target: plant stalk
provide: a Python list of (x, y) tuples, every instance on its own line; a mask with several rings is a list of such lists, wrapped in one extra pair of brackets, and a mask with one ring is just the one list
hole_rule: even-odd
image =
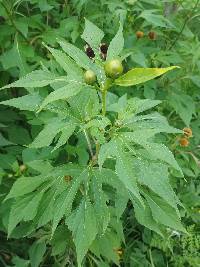
[(105, 116), (106, 114), (106, 102), (107, 90), (103, 90), (102, 93), (102, 115)]
[(100, 89), (101, 89), (102, 95), (102, 115), (105, 116), (106, 114), (106, 98), (108, 89), (111, 87), (112, 83), (110, 79), (107, 79), (103, 84)]

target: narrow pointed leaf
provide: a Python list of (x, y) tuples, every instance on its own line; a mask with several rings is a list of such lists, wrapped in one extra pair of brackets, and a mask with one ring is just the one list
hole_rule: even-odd
[(102, 39), (103, 39), (104, 35), (103, 31), (96, 26), (96, 25), (89, 21), (90, 20), (85, 19), (85, 26), (83, 34), (81, 35), (82, 39), (83, 39), (93, 48), (97, 50), (100, 44)]
[(63, 192), (56, 200), (54, 208), (54, 213), (52, 229), (52, 237), (59, 222), (63, 216), (70, 213), (71, 212), (72, 204), (74, 200), (75, 196), (80, 185), (87, 177), (88, 175), (87, 170), (85, 170), (77, 177), (73, 177), (72, 179), (72, 183), (68, 189), (68, 190), (63, 191)]
[[(92, 172), (91, 177), (92, 188), (94, 196), (94, 209), (97, 220), (97, 222), (100, 234), (104, 234), (108, 226), (110, 219), (110, 213), (107, 205), (106, 202), (107, 199), (105, 194), (103, 191), (102, 184), (103, 180), (102, 173), (98, 170)], [(103, 217), (102, 215), (103, 213)]]
[(124, 46), (123, 29), (122, 25), (120, 23), (120, 25), (119, 29), (117, 33), (110, 43), (109, 48), (108, 46), (107, 57), (106, 59), (109, 60), (117, 57), (122, 51)]
[(49, 123), (50, 124), (45, 125), (45, 126), (42, 131), (38, 134), (34, 140), (29, 146), (29, 147), (34, 148), (38, 148), (48, 146), (51, 144), (54, 138), (65, 126), (65, 122), (56, 120), (54, 120)]
[(187, 233), (187, 232), (181, 223), (179, 216), (177, 214), (176, 210), (171, 207), (165, 202), (161, 199), (155, 196), (145, 194), (145, 197), (148, 203), (152, 213), (153, 218), (159, 223), (160, 223), (169, 227), (173, 229)]
[(74, 59), (75, 62), (81, 67), (88, 70), (89, 69), (93, 69), (93, 65), (91, 61), (84, 52), (75, 46), (67, 42), (63, 41), (59, 41), (59, 43), (62, 48), (70, 57)]
[(18, 178), (14, 184), (13, 185), (9, 193), (6, 198), (7, 199), (18, 197), (24, 195), (33, 191), (43, 183), (45, 182), (46, 178), (47, 177), (41, 176), (38, 176), (34, 177), (26, 177)]
[(12, 83), (1, 88), (0, 89), (0, 90), (8, 88), (17, 87), (31, 88), (36, 87), (43, 87), (55, 82), (62, 81), (63, 81), (67, 80), (62, 77), (58, 77), (56, 76), (52, 73), (48, 71), (44, 70), (36, 70), (19, 79), (18, 81)]
[(122, 86), (130, 86), (139, 84), (153, 79), (167, 72), (176, 68), (180, 68), (177, 66), (171, 66), (173, 67), (161, 68), (135, 68), (129, 71), (117, 79), (115, 80), (115, 84)]
[(66, 99), (75, 95), (79, 93), (83, 88), (83, 91), (85, 87), (87, 87), (86, 85), (76, 82), (69, 84), (54, 91), (47, 96), (42, 103), (42, 105), (40, 107), (39, 111), (43, 109), (46, 105), (58, 100)]
[(66, 72), (68, 75), (68, 79), (72, 80), (81, 81), (83, 80), (83, 73), (80, 67), (70, 58), (64, 53), (62, 51), (52, 48), (49, 47), (45, 45), (45, 46), (51, 53), (55, 59), (59, 64)]
[(58, 141), (55, 147), (52, 152), (54, 151), (66, 143), (71, 135), (72, 135), (76, 127), (76, 124), (74, 124), (71, 122), (69, 123), (67, 123), (66, 127), (63, 129), (62, 130), (61, 136), (60, 136)]
[(36, 111), (39, 107), (43, 99), (41, 96), (36, 93), (37, 94), (29, 94), (21, 97), (15, 98), (8, 100), (0, 102), (0, 104), (11, 106), (17, 108), (21, 110)]
[(98, 232), (94, 209), (92, 205), (88, 199), (84, 200), (83, 200), (79, 207), (72, 214), (67, 220), (67, 224), (69, 228), (72, 232), (73, 237), (76, 248), (77, 256), (78, 267), (82, 267), (82, 261), (87, 252), (95, 238)]
[(152, 215), (151, 210), (148, 205), (146, 201), (143, 201), (145, 205), (141, 205), (139, 201), (133, 197), (131, 198), (134, 208), (135, 216), (138, 222), (151, 230), (155, 231), (156, 232), (163, 237), (163, 234), (160, 226), (154, 219)]

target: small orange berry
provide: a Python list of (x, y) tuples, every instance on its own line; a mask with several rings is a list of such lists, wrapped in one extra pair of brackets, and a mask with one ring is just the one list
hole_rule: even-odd
[(148, 34), (149, 39), (154, 40), (156, 39), (156, 33), (152, 31), (151, 30)]
[(188, 138), (192, 137), (192, 129), (187, 127), (186, 126), (183, 130), (185, 137), (189, 137)]
[(144, 32), (140, 31), (137, 31), (136, 33), (136, 37), (139, 39), (143, 37), (144, 36)]
[(187, 138), (183, 137), (179, 140), (180, 145), (183, 147), (187, 147), (189, 144), (189, 142)]

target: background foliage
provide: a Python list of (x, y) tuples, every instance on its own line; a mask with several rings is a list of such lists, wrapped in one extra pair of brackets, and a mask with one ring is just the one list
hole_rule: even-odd
[[(172, 126), (181, 129), (187, 126), (193, 129), (193, 137), (189, 139), (190, 145), (182, 148), (179, 143), (179, 136), (163, 135), (159, 137), (159, 142), (164, 142), (173, 152), (184, 173), (185, 179), (174, 171), (170, 177), (174, 189), (186, 209), (181, 209), (184, 224), (191, 235), (185, 235), (178, 231), (169, 232), (163, 239), (157, 234), (138, 224), (134, 216), (133, 207), (129, 204), (121, 219), (124, 227), (125, 242), (120, 243), (117, 237), (113, 241), (116, 245), (116, 251), (109, 250), (109, 243), (107, 249), (111, 258), (119, 257), (121, 266), (132, 266), (136, 267), (149, 266), (200, 266), (200, 235), (199, 231), (200, 211), (199, 163), (200, 121), (200, 96), (199, 92), (200, 82), (199, 74), (200, 62), (200, 34), (199, 30), (200, 8), (199, 1), (156, 1), (136, 0), (118, 1), (96, 1), (84, 0), (62, 1), (47, 0), (35, 1), (9, 1), (0, 0), (0, 86), (3, 86), (42, 66), (48, 68), (53, 72), (58, 68), (50, 52), (44, 47), (43, 42), (52, 47), (57, 47), (56, 38), (62, 38), (76, 45), (83, 50), (85, 44), (80, 37), (84, 28), (84, 17), (93, 22), (106, 33), (104, 40), (108, 44), (119, 28), (119, 19), (124, 27), (125, 46), (125, 53), (130, 53), (127, 63), (127, 67), (166, 67), (172, 65), (179, 65), (181, 69), (161, 78), (134, 87), (135, 90), (125, 89), (114, 92), (120, 96), (126, 92), (129, 97), (137, 97), (163, 101), (156, 110), (165, 115)], [(36, 174), (38, 169), (49, 170), (48, 160), (55, 163), (66, 163), (66, 153), (62, 151), (51, 153), (49, 147), (43, 148), (39, 150), (27, 147), (50, 118), (44, 116), (36, 119), (31, 112), (20, 111), (16, 109), (1, 105), (0, 120), (0, 174), (1, 186), (0, 197), (2, 202), (15, 180), (23, 174), (29, 176)], [(0, 239), (0, 261), (2, 266), (14, 266), (18, 267), (31, 266), (75, 266), (75, 260), (74, 249), (68, 229), (61, 225), (57, 229), (53, 239), (49, 241), (50, 229), (46, 226), (33, 233), (27, 238), (22, 238), (27, 230), (24, 225), (14, 233), (8, 241), (4, 226), (8, 219), (7, 206), (2, 204), (0, 210)], [(13, 89), (0, 92), (1, 101), (24, 95), (25, 89)], [(72, 146), (68, 145), (66, 149), (69, 156), (73, 158), (74, 154), (82, 158), (84, 153), (84, 144), (80, 144), (78, 151)], [(85, 259), (85, 266), (95, 266), (95, 260), (91, 253)], [(144, 37), (139, 39), (135, 36), (137, 31), (144, 31)], [(43, 88), (42, 93), (44, 97), (48, 94), (48, 88)], [(155, 32), (156, 38), (149, 38), (149, 32)], [(69, 236), (67, 245), (64, 237)]]

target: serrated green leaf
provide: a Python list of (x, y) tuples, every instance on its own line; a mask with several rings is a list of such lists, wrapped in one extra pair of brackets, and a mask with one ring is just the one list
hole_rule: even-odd
[(38, 208), (38, 212), (34, 220), (34, 223), (37, 224), (37, 227), (40, 227), (46, 224), (51, 220), (52, 220), (53, 216), (54, 208), (53, 210), (55, 199), (55, 194), (54, 190), (50, 190), (46, 192), (45, 193), (41, 201)]
[(94, 68), (92, 62), (87, 56), (84, 52), (75, 46), (71, 44), (64, 41), (60, 41), (58, 42), (64, 51), (72, 58), (73, 58), (76, 63), (81, 67), (87, 70), (91, 69), (93, 70)]
[[(97, 91), (92, 88), (88, 87), (85, 87), (85, 89), (80, 91), (78, 94), (68, 99), (68, 103), (70, 104), (71, 114), (73, 114), (73, 116), (77, 118), (81, 121), (88, 121), (95, 116), (98, 115), (100, 108), (99, 98), (97, 92)], [(80, 104), (81, 102), (81, 106)]]
[(124, 86), (130, 86), (140, 84), (155, 78), (167, 72), (176, 68), (180, 68), (177, 66), (171, 66), (173, 67), (161, 68), (135, 68), (129, 71), (115, 80), (115, 84), (117, 85)]
[(141, 145), (142, 145), (146, 144), (149, 139), (153, 137), (158, 133), (160, 133), (160, 130), (156, 129), (136, 129), (135, 131), (131, 132), (124, 132), (119, 134), (119, 136), (123, 139), (125, 139)]
[(121, 266), (120, 265), (119, 261), (120, 259), (117, 253), (116, 249), (121, 247), (122, 239), (120, 234), (118, 230), (117, 232), (116, 226), (120, 223), (120, 221), (114, 220), (112, 226), (109, 231), (105, 231), (107, 232), (102, 236), (99, 237), (97, 236), (92, 244), (91, 248), (89, 249), (99, 258), (101, 258), (101, 255), (104, 259), (105, 257), (110, 263), (111, 261), (114, 262), (117, 266)]
[(132, 200), (131, 198), (134, 208), (135, 216), (138, 222), (151, 230), (155, 231), (156, 232), (163, 237), (163, 234), (160, 225), (156, 222), (152, 216), (151, 210), (148, 205), (146, 201), (144, 199), (143, 201), (144, 205), (141, 205), (141, 204), (136, 198), (132, 197)]
[(56, 230), (52, 240), (51, 242), (52, 250), (52, 254), (53, 256), (60, 255), (64, 253), (67, 246), (68, 246), (68, 242), (66, 242), (70, 237), (70, 233), (66, 225), (60, 225)]
[(117, 33), (110, 43), (109, 47), (108, 48), (107, 55), (106, 59), (108, 60), (116, 58), (122, 51), (124, 46), (123, 29), (122, 25), (120, 23), (120, 25), (119, 29)]
[[(107, 198), (104, 192), (103, 193), (102, 185), (103, 179), (102, 174), (103, 173), (98, 170), (93, 170), (91, 174), (91, 181), (94, 198), (94, 209), (100, 234), (104, 234), (108, 226), (110, 219), (110, 213), (107, 204), (106, 205)], [(102, 215), (103, 213), (103, 217)]]
[(113, 156), (113, 158), (116, 154), (116, 151), (115, 144), (111, 139), (111, 141), (107, 143), (102, 145), (99, 151), (98, 159), (98, 163), (101, 170), (102, 168), (102, 167), (106, 159)]
[(163, 102), (159, 100), (144, 99), (140, 99), (135, 97), (128, 100), (128, 105), (127, 109), (128, 109), (134, 112), (135, 115), (139, 113), (143, 112), (156, 106), (160, 104), (161, 103)]
[(84, 39), (90, 46), (98, 51), (99, 46), (104, 36), (104, 32), (100, 29), (94, 24), (88, 20), (86, 18), (85, 21), (85, 26), (83, 34), (81, 35), (82, 39)]
[(54, 213), (52, 227), (52, 236), (57, 226), (63, 215), (68, 214), (71, 212), (72, 204), (74, 200), (75, 196), (80, 185), (88, 176), (88, 174), (87, 170), (85, 170), (77, 177), (73, 177), (72, 179), (72, 183), (68, 189), (68, 190), (63, 191), (63, 192), (56, 200), (54, 208)]
[(37, 213), (37, 210), (40, 202), (43, 196), (44, 192), (45, 191), (40, 191), (42, 192), (34, 193), (34, 195), (32, 199), (28, 204), (27, 202), (27, 205), (23, 212), (24, 213), (23, 220), (24, 221), (26, 221), (33, 220)]
[(9, 193), (6, 198), (6, 200), (8, 199), (17, 197), (22, 196), (33, 191), (41, 185), (47, 180), (47, 178), (41, 175), (41, 176), (30, 177), (26, 177), (18, 178), (14, 184), (13, 185)]
[(21, 110), (36, 111), (39, 107), (42, 102), (43, 98), (39, 95), (37, 93), (35, 94), (29, 94), (21, 97), (15, 98), (8, 100), (0, 102), (0, 104), (11, 106), (17, 108)]
[(24, 196), (20, 198), (18, 198), (14, 204), (13, 204), (9, 215), (8, 230), (8, 235), (10, 236), (11, 233), (18, 223), (23, 220), (26, 221), (31, 220), (36, 216), (37, 210), (43, 194), (45, 192), (39, 192), (37, 193), (33, 193), (30, 195)]
[(66, 126), (62, 129), (61, 134), (61, 136), (60, 136), (58, 141), (52, 152), (54, 151), (66, 143), (71, 135), (72, 135), (76, 127), (76, 124), (75, 124), (71, 122), (70, 123), (66, 123)]
[(151, 155), (158, 160), (160, 160), (167, 163), (175, 169), (177, 170), (183, 175), (180, 167), (174, 157), (173, 153), (163, 144), (160, 144), (152, 143), (145, 146), (146, 149), (149, 153)]
[(116, 157), (117, 157), (115, 169), (118, 176), (121, 181), (124, 185), (126, 189), (132, 193), (142, 204), (143, 202), (143, 201), (140, 195), (137, 183), (136, 176), (133, 169), (131, 162), (131, 158), (122, 151), (122, 148), (119, 148), (119, 145), (117, 149), (117, 153)]
[(97, 226), (94, 209), (92, 205), (88, 199), (82, 201), (80, 205), (71, 215), (67, 220), (67, 224), (69, 228), (72, 232), (73, 237), (76, 248), (78, 267), (79, 267), (83, 266), (81, 264), (83, 259), (96, 236), (98, 231)]
[(148, 129), (156, 129), (160, 131), (158, 132), (173, 133), (178, 133), (182, 134), (183, 131), (170, 126), (167, 121), (165, 117), (156, 112), (145, 115), (140, 115), (136, 116), (132, 115), (128, 116), (124, 116), (124, 118), (122, 122), (124, 126), (130, 128), (128, 129), (134, 130), (139, 128)]
[(170, 95), (169, 101), (170, 105), (174, 108), (176, 112), (180, 117), (185, 124), (185, 125), (189, 126), (192, 118), (193, 114), (195, 114), (195, 103), (191, 96), (190, 95), (182, 94), (178, 94), (172, 93), (174, 94)]
[(12, 145), (15, 144), (9, 141), (5, 138), (4, 137), (0, 132), (0, 147), (9, 146), (10, 145)]
[(29, 255), (30, 259), (31, 267), (39, 267), (40, 263), (41, 263), (46, 250), (46, 245), (44, 240), (42, 241), (35, 241), (32, 245), (29, 250)]
[(96, 75), (99, 82), (100, 83), (101, 83), (106, 80), (104, 79), (106, 78), (104, 69), (102, 66), (98, 65), (91, 61), (85, 53), (81, 50), (75, 46), (71, 44), (64, 41), (59, 41), (59, 43), (64, 51), (77, 63), (77, 65), (86, 70), (93, 70)]
[(9, 215), (8, 226), (8, 235), (9, 237), (11, 233), (16, 226), (23, 218), (24, 214), (23, 212), (26, 207), (28, 202), (31, 201), (33, 196), (31, 195), (29, 195), (22, 198), (18, 199), (19, 200), (15, 202), (12, 207)]
[(60, 88), (52, 92), (45, 98), (40, 107), (39, 111), (40, 111), (47, 105), (53, 102), (58, 100), (67, 99), (77, 94), (82, 90), (83, 90), (89, 86), (86, 85), (81, 83), (75, 82), (68, 84), (63, 87)]
[(42, 103), (38, 112), (42, 110), (45, 106), (55, 101), (63, 99), (66, 99), (75, 95), (79, 93), (81, 91), (79, 90), (84, 90), (85, 87), (88, 87), (84, 84), (78, 83), (79, 82), (75, 82), (64, 86), (54, 91), (47, 96)]
[(66, 122), (55, 119), (54, 119), (48, 123), (48, 124), (44, 126), (43, 130), (38, 134), (34, 140), (29, 146), (31, 148), (38, 148), (48, 146), (51, 144), (55, 136), (61, 131), (65, 128), (66, 124)]
[(66, 77), (70, 80), (73, 80), (82, 82), (83, 80), (83, 72), (79, 66), (70, 58), (64, 53), (62, 51), (52, 48), (49, 47), (45, 45), (45, 46), (51, 53), (59, 64), (66, 72), (68, 76)]
[[(170, 205), (174, 208), (177, 209), (177, 203), (179, 202), (169, 182), (168, 172), (168, 168), (166, 165), (159, 163), (153, 163), (134, 159), (133, 163), (138, 181), (140, 184), (148, 186), (149, 188), (161, 197)], [(161, 175), (162, 172), (162, 177)]]
[(151, 142), (148, 140), (151, 138), (156, 134), (160, 132), (160, 129), (140, 129), (142, 130), (137, 130), (133, 132), (130, 132), (120, 133), (120, 136), (128, 142), (130, 141), (134, 143), (138, 144), (144, 147), (148, 152), (148, 153), (156, 159), (167, 163), (181, 173), (183, 173), (182, 172), (172, 153), (165, 145)]
[(112, 140), (108, 143), (102, 145), (99, 152), (98, 161), (100, 168), (101, 169), (104, 162), (108, 157), (115, 157), (116, 159), (116, 164), (115, 169), (118, 176), (121, 181), (124, 185), (127, 190), (133, 193), (138, 200), (142, 203), (142, 199), (140, 195), (136, 180), (136, 176), (134, 172), (133, 168), (131, 164), (131, 159), (129, 155), (123, 150), (123, 145), (120, 139), (116, 139), (118, 140)]
[(139, 17), (141, 17), (148, 21), (151, 24), (149, 25), (154, 25), (160, 27), (168, 28), (172, 28), (176, 27), (171, 23), (172, 22), (165, 17), (165, 16), (159, 14), (155, 14), (158, 13), (158, 10), (154, 9), (153, 10), (147, 9), (143, 11), (142, 11)]
[(66, 78), (64, 77), (58, 77), (56, 76), (52, 73), (48, 71), (44, 70), (35, 70), (25, 76), (21, 78), (17, 81), (5, 86), (1, 88), (0, 89), (0, 90), (8, 88), (17, 87), (31, 88), (36, 87), (43, 87), (48, 85), (59, 81), (66, 81)]
[(167, 203), (161, 199), (148, 193), (148, 194), (149, 195), (145, 194), (145, 197), (151, 210), (153, 218), (159, 223), (160, 223), (169, 227), (173, 229), (187, 233), (187, 232), (181, 223), (179, 216), (177, 214), (176, 210), (171, 207), (172, 206), (167, 205)]

